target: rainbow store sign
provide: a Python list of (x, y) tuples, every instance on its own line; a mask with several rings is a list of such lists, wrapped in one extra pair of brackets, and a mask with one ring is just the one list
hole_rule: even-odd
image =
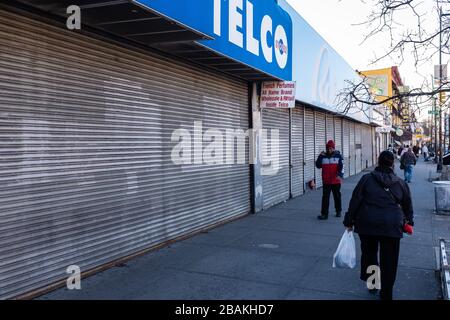
[(231, 59), (263, 72), (281, 80), (292, 80), (292, 21), (289, 15), (273, 0), (198, 0), (194, 1), (176, 0), (135, 0), (135, 2), (146, 7), (212, 39), (199, 41), (199, 44)]

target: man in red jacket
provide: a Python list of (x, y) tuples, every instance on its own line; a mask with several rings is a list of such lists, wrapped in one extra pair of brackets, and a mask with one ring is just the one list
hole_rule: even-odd
[(321, 220), (325, 220), (328, 219), (329, 202), (330, 194), (332, 191), (334, 200), (336, 212), (336, 217), (340, 217), (342, 209), (341, 200), (341, 182), (344, 175), (344, 171), (343, 158), (339, 151), (335, 151), (335, 144), (333, 140), (330, 140), (326, 145), (326, 152), (321, 153), (316, 161), (316, 168), (322, 169), (323, 191), (321, 214), (317, 217)]

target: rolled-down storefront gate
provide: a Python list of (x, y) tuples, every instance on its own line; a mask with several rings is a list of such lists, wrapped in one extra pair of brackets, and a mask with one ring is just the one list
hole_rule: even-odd
[[(234, 217), (248, 213), (250, 209), (250, 176), (248, 162), (229, 164), (218, 149), (208, 156), (208, 143), (214, 138), (225, 141), (225, 130), (247, 129), (249, 125), (248, 112), (248, 83), (155, 55), (139, 53), (0, 10), (0, 142), (1, 146), (0, 189), (0, 298), (12, 297), (66, 278), (66, 267), (76, 265), (85, 271)], [(209, 128), (216, 131), (211, 135), (205, 133)]]

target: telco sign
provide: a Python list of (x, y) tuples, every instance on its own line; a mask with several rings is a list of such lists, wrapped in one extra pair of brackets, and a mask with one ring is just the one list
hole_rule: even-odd
[(214, 40), (207, 40), (199, 42), (207, 47), (238, 61), (284, 80), (292, 80), (292, 56), (291, 52), (292, 38), (292, 22), (290, 16), (278, 6), (275, 0), (214, 0), (214, 27), (213, 32)]
[(213, 34), (213, 20), (214, 0), (197, 0), (193, 1), (189, 0), (133, 0), (133, 2), (147, 8), (180, 24), (192, 30), (212, 38)]
[(218, 53), (268, 74), (283, 80), (292, 80), (292, 21), (288, 13), (279, 6), (275, 0), (198, 0), (194, 1), (178, 0), (134, 0), (134, 2), (147, 7), (193, 30), (213, 38), (212, 40), (203, 40), (198, 43)]

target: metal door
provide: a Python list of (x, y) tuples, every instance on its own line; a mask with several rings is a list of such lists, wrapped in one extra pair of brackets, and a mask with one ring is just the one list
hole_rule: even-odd
[(304, 194), (304, 125), (304, 107), (299, 105), (291, 111), (291, 180), (291, 193), (292, 197), (295, 197)]
[[(322, 151), (326, 151), (326, 117), (325, 113), (320, 112), (316, 111), (315, 114), (315, 160), (318, 156)], [(316, 185), (318, 188), (323, 186), (322, 177), (322, 169), (315, 168)]]
[(315, 146), (315, 140), (314, 117), (314, 111), (311, 109), (305, 108), (304, 131), (304, 145), (305, 143), (304, 154), (305, 163), (304, 170), (304, 181), (307, 185), (310, 181), (315, 179)]
[[(262, 109), (262, 117), (263, 129), (268, 130), (269, 143), (263, 145), (263, 208), (266, 209), (274, 205), (289, 199), (290, 195), (290, 143), (289, 141), (290, 109), (268, 109)], [(276, 144), (272, 143), (273, 137), (270, 130), (277, 130), (279, 139), (278, 144), (278, 152), (276, 149)], [(265, 160), (270, 158), (270, 162)], [(264, 147), (265, 145), (269, 148)]]
[[(246, 151), (241, 151), (240, 161), (230, 156), (232, 163), (224, 162), (220, 146), (224, 146), (226, 130), (248, 129), (248, 94), (247, 83), (150, 53), (144, 54), (0, 10), (0, 156), (2, 164), (0, 168), (0, 298), (9, 298), (67, 278), (66, 267), (74, 264), (86, 271), (249, 212), (250, 208), (250, 175)], [(218, 147), (211, 152), (213, 135)], [(208, 129), (216, 130), (216, 134), (206, 134)], [(180, 162), (180, 147), (185, 143)], [(248, 143), (244, 140), (244, 149), (248, 149)]]

